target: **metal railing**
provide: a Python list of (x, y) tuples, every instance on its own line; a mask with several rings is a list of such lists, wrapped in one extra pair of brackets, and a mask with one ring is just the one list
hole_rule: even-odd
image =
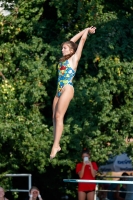
[(32, 175), (30, 174), (7, 174), (4, 176), (9, 177), (28, 177), (28, 190), (24, 189), (11, 189), (7, 191), (20, 192), (29, 192), (30, 189), (32, 185)]
[[(105, 178), (130, 178), (128, 179), (132, 178), (132, 180), (128, 181), (124, 180), (125, 181), (119, 180), (93, 180), (77, 179), (63, 179), (64, 182), (75, 183), (96, 183), (96, 186), (94, 199), (96, 200), (96, 196), (99, 191), (104, 191), (109, 192), (116, 192), (116, 190), (104, 190), (100, 189), (100, 190), (98, 188), (98, 184), (106, 184), (110, 183), (113, 184), (111, 183), (116, 184), (133, 184), (133, 180), (133, 176), (101, 176), (103, 177), (98, 177), (102, 179)], [(132, 191), (126, 191), (126, 193), (133, 193)], [(121, 192), (120, 190), (119, 192)]]
[(111, 180), (92, 180), (78, 179), (63, 179), (64, 182), (81, 183), (98, 183), (102, 184), (100, 183), (105, 184), (109, 183), (122, 184), (133, 184), (133, 181), (125, 181)]

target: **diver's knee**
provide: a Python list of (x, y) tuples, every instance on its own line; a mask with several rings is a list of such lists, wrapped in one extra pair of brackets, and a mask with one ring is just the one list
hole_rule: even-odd
[(56, 122), (57, 121), (62, 120), (62, 115), (58, 112), (56, 112), (55, 117)]

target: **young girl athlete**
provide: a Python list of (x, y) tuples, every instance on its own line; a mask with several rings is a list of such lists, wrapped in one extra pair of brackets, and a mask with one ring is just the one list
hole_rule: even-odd
[[(98, 170), (98, 166), (97, 166), (96, 162), (94, 162), (90, 161), (90, 153), (88, 149), (86, 147), (84, 150), (83, 148), (82, 155), (82, 159), (83, 161), (77, 164), (76, 167), (76, 172), (79, 176), (80, 179), (83, 180), (81, 179), (88, 180), (95, 180), (95, 177)], [(78, 186), (78, 200), (94, 200), (95, 189), (96, 185), (95, 183), (79, 183)]]
[[(50, 156), (51, 160), (55, 157), (57, 152), (61, 150), (59, 142), (60, 142), (61, 137), (63, 130), (63, 119), (70, 102), (74, 95), (74, 90), (72, 82), (72, 80), (75, 75), (77, 69), (78, 63), (81, 57), (81, 55), (87, 36), (89, 33), (91, 34), (95, 33), (96, 27), (91, 27), (87, 28), (77, 34), (69, 41), (64, 42), (62, 45), (62, 52), (63, 56), (60, 60), (60, 62), (58, 66), (58, 81), (57, 92), (53, 102), (53, 116), (54, 136), (54, 141)], [(78, 46), (75, 42), (80, 39)]]

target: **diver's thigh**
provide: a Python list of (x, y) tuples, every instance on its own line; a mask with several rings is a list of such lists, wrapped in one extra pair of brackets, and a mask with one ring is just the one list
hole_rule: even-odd
[(55, 95), (53, 102), (52, 109), (53, 113), (53, 117), (54, 117), (56, 110), (57, 104), (59, 100), (60, 99), (56, 96)]
[(64, 116), (65, 113), (68, 107), (70, 102), (73, 97), (74, 92), (73, 89), (74, 88), (65, 87), (59, 99), (57, 104), (56, 111), (57, 112), (61, 115)]

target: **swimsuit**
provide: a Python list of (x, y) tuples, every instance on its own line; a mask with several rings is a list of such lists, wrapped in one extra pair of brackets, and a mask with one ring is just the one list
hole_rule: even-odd
[(86, 194), (94, 191), (96, 190), (88, 190), (86, 191), (82, 191), (85, 192)]
[[(94, 191), (96, 186), (96, 183), (86, 183), (80, 182), (82, 183), (78, 183), (78, 191), (86, 192), (86, 193)], [(89, 165), (86, 165), (84, 169), (84, 172), (82, 178), (79, 179), (84, 180), (82, 179), (86, 180), (95, 180), (95, 176), (94, 178), (91, 172), (91, 169)], [(81, 170), (82, 170), (83, 162), (79, 163), (76, 165), (76, 172), (78, 175)], [(91, 162), (93, 168), (96, 172), (98, 169), (97, 164), (95, 162)]]
[(59, 97), (61, 96), (61, 93), (64, 86), (67, 85), (67, 84), (72, 86), (73, 88), (73, 85), (72, 80), (75, 75), (76, 71), (70, 67), (69, 61), (67, 60), (63, 62), (61, 62), (59, 63), (58, 68), (58, 79), (57, 92), (56, 96)]

